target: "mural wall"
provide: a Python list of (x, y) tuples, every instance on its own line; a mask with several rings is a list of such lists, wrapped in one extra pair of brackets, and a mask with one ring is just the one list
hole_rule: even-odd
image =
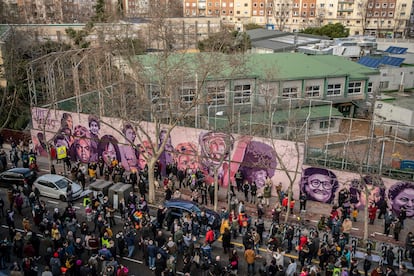
[[(151, 137), (151, 141), (135, 129), (133, 125), (116, 118), (98, 118), (97, 116), (36, 108), (32, 108), (32, 115), (33, 128), (31, 132), (33, 143), (38, 154), (47, 156), (46, 142), (57, 147), (63, 145), (67, 147), (72, 160), (86, 163), (96, 162), (100, 156), (108, 163), (115, 157), (122, 164), (127, 171), (139, 171), (145, 168), (148, 155), (152, 154), (151, 142), (161, 143), (164, 139), (168, 139), (165, 150), (160, 157), (162, 175), (165, 175), (166, 164), (175, 162), (180, 170), (201, 171), (204, 175), (207, 182), (212, 182), (215, 168), (217, 169), (221, 185), (227, 186), (230, 173), (230, 180), (234, 184), (234, 176), (239, 169), (249, 181), (256, 181), (259, 188), (263, 186), (267, 175), (271, 178), (274, 184), (282, 183), (283, 189), (287, 190), (289, 181), (286, 173), (297, 174), (297, 183), (293, 186), (294, 197), (298, 198), (300, 191), (305, 192), (310, 200), (331, 204), (337, 204), (340, 190), (346, 188), (351, 193), (351, 203), (358, 208), (363, 209), (366, 204), (387, 200), (397, 214), (403, 206), (406, 210), (407, 217), (414, 218), (414, 182), (403, 182), (386, 178), (364, 176), (365, 182), (369, 183), (370, 197), (366, 198), (361, 186), (360, 176), (355, 173), (306, 166), (302, 168), (303, 156), (303, 144), (299, 148), (299, 156), (294, 142), (279, 140), (270, 140), (254, 137), (240, 136), (197, 129), (180, 127), (174, 128), (170, 137), (166, 137), (166, 131), (161, 131), (159, 137), (155, 140), (155, 130), (152, 123), (140, 124)], [(281, 158), (283, 165), (279, 164), (276, 154)], [(299, 158), (299, 169), (296, 171), (296, 164)], [(227, 152), (229, 142), (231, 151)], [(220, 166), (218, 160), (224, 160)]]
[(304, 166), (302, 172), (302, 176), (300, 184), (300, 190), (307, 194), (309, 199), (320, 202), (333, 204), (337, 204), (339, 193), (342, 189), (346, 189), (350, 191), (351, 204), (359, 209), (363, 209), (366, 204), (378, 204), (385, 199), (388, 203), (388, 206), (392, 207), (394, 213), (399, 214), (401, 208), (405, 208), (408, 218), (414, 218), (414, 183), (406, 181), (395, 180), (387, 178), (382, 178), (378, 176), (372, 176), (366, 175), (362, 176), (370, 192), (367, 199), (361, 183), (361, 177), (359, 174), (321, 168)]
[[(206, 182), (212, 182), (215, 168), (217, 169), (221, 185), (227, 186), (229, 179), (234, 183), (234, 176), (239, 169), (249, 181), (256, 181), (259, 188), (264, 186), (264, 181), (268, 175), (276, 183), (281, 182), (286, 190), (289, 183), (287, 173), (298, 174), (297, 181), (299, 184), (303, 154), (303, 145), (299, 146), (299, 154), (293, 142), (278, 140), (273, 141), (255, 137), (248, 137), (190, 128), (180, 127), (175, 127), (170, 136), (166, 138), (166, 131), (161, 131), (159, 137), (155, 140), (155, 130), (152, 123), (140, 124), (152, 138), (148, 139), (130, 124), (119, 119), (113, 118), (99, 118), (93, 115), (81, 114), (38, 108), (32, 108), (32, 115), (33, 127), (31, 131), (32, 139), (37, 151), (41, 155), (47, 155), (46, 142), (56, 147), (63, 145), (67, 147), (72, 161), (79, 161), (84, 163), (95, 162), (101, 157), (108, 163), (115, 157), (122, 164), (127, 171), (139, 171), (145, 168), (148, 155), (152, 154), (151, 142), (161, 143), (164, 139), (168, 139), (165, 150), (160, 157), (161, 171), (164, 176), (167, 163), (176, 162), (178, 169), (195, 171), (200, 170), (205, 176)], [(276, 157), (276, 152), (283, 161), (285, 170), (280, 170), (281, 167)], [(295, 185), (295, 195), (299, 192), (299, 185)], [(299, 157), (299, 169), (295, 169)], [(224, 160), (220, 167), (219, 160)], [(231, 149), (230, 153), (226, 152), (229, 147)], [(230, 142), (230, 147), (226, 146)]]

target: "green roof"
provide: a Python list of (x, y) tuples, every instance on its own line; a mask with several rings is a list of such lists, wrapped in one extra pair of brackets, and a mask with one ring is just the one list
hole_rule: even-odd
[[(211, 80), (217, 79), (256, 78), (268, 81), (310, 79), (317, 78), (349, 76), (351, 80), (367, 79), (370, 74), (379, 74), (378, 70), (369, 68), (340, 56), (324, 55), (307, 55), (300, 53), (280, 53), (258, 54), (234, 55), (226, 55), (219, 53), (186, 53), (184, 54), (177, 54), (169, 56), (168, 63), (171, 68), (179, 68), (193, 74), (197, 72), (202, 75), (202, 71), (206, 66), (210, 65), (209, 78)], [(157, 68), (161, 58), (157, 58), (159, 54), (138, 56), (138, 59), (142, 62), (142, 66), (148, 68)], [(211, 64), (216, 64), (212, 68)]]
[(320, 78), (342, 76), (348, 75), (352, 79), (362, 79), (367, 78), (367, 75), (374, 74), (379, 74), (378, 70), (372, 69), (349, 60), (343, 57), (330, 55), (307, 55), (299, 53), (277, 53), (273, 54), (254, 54), (250, 56), (249, 63), (249, 67), (254, 74), (268, 80), (278, 80)]
[(3, 39), (3, 35), (5, 35), (7, 31), (8, 31), (10, 27), (7, 25), (0, 24), (0, 41)]

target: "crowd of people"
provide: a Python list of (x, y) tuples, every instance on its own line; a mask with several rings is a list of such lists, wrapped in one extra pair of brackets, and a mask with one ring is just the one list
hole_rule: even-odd
[[(125, 200), (120, 200), (117, 211), (108, 197), (100, 194), (84, 197), (84, 215), (77, 213), (69, 197), (67, 206), (62, 210), (48, 206), (45, 201), (40, 200), (38, 191), (28, 185), (9, 189), (7, 211), (3, 214), (4, 199), (0, 200), (1, 214), (5, 219), (9, 229), (8, 235), (2, 237), (0, 247), (0, 268), (8, 268), (11, 275), (38, 275), (41, 263), (42, 275), (114, 275), (118, 276), (131, 274), (123, 257), (134, 258), (138, 255), (155, 275), (177, 275), (177, 267), (185, 275), (193, 275), (198, 271), (204, 271), (214, 275), (237, 275), (244, 264), (247, 274), (299, 276), (316, 275), (360, 275), (359, 269), (363, 267), (365, 275), (409, 275), (403, 263), (397, 268), (390, 248), (379, 265), (375, 263), (370, 249), (363, 260), (353, 257), (350, 236), (353, 221), (358, 220), (358, 215), (350, 202), (350, 196), (345, 189), (340, 191), (337, 204), (333, 206), (329, 216), (322, 216), (316, 227), (310, 230), (303, 226), (281, 223), (281, 218), (289, 208), (291, 213), (295, 212), (295, 200), (286, 194), (281, 183), (274, 185), (271, 179), (267, 178), (263, 189), (259, 191), (254, 182), (245, 181), (239, 171), (236, 177), (236, 184), (229, 193), (230, 209), (223, 207), (219, 213), (221, 222), (218, 226), (210, 223), (205, 212), (184, 214), (181, 218), (171, 219), (168, 211), (162, 204), (158, 207), (156, 218), (151, 220), (147, 200), (148, 171), (127, 173), (117, 159), (113, 159), (110, 163), (102, 162), (85, 164), (68, 162), (67, 167), (71, 178), (80, 182), (84, 188), (97, 178), (110, 179), (117, 182), (131, 183), (135, 188)], [(185, 193), (189, 194), (191, 200), (205, 206), (214, 204), (214, 184), (204, 182), (203, 174), (196, 171), (180, 171), (172, 164), (168, 164), (168, 177), (163, 177), (156, 171), (156, 178), (159, 183), (159, 189), (164, 189), (165, 200), (183, 198)], [(403, 225), (403, 219), (394, 218), (387, 205), (383, 213), (383, 206), (374, 206), (380, 209), (379, 220), (384, 216), (385, 226), (384, 233), (389, 235), (391, 227), (395, 237), (396, 222)], [(410, 232), (406, 238), (406, 249), (404, 257), (414, 259), (414, 235)], [(305, 212), (307, 197), (303, 193), (299, 196), (300, 212)], [(243, 241), (243, 252), (233, 247), (232, 241), (239, 238)], [(21, 220), (23, 232), (16, 231), (16, 220)], [(222, 247), (222, 252), (214, 254), (213, 247)], [(266, 226), (266, 219), (272, 219), (272, 227)], [(298, 256), (298, 260), (286, 257), (293, 253)], [(120, 214), (121, 220), (115, 220), (116, 211)], [(24, 207), (30, 210), (29, 215), (23, 211)], [(267, 218), (268, 210), (271, 210), (271, 218)], [(272, 196), (273, 185), (277, 194)], [(56, 173), (54, 166), (50, 171)], [(18, 161), (13, 166), (20, 166)], [(375, 224), (375, 216), (371, 222)]]

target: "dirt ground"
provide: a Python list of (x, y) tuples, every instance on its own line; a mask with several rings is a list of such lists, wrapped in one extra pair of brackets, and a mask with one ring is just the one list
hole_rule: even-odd
[(393, 159), (397, 156), (402, 160), (414, 160), (414, 142), (408, 142), (392, 134), (387, 134), (381, 126), (375, 126), (373, 133), (373, 138), (370, 138), (370, 129), (371, 125), (370, 121), (353, 119), (343, 119), (338, 133), (309, 137), (309, 148), (316, 149), (320, 149), (321, 152), (325, 152), (326, 147), (328, 143), (328, 156), (340, 159), (344, 158), (355, 163), (360, 164), (362, 160), (367, 160), (368, 152), (370, 157), (370, 164), (379, 165), (381, 158), (383, 161), (382, 166), (391, 168)]

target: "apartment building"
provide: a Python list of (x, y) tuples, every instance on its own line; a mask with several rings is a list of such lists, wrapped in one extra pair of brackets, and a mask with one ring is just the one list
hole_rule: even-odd
[(413, 13), (413, 4), (412, 0), (292, 0), (183, 0), (184, 17), (191, 17), (203, 16), (210, 17), (220, 17), (223, 22), (231, 24), (239, 24), (254, 23), (283, 31), (297, 31), (309, 27), (317, 27), (331, 23), (340, 23), (349, 28), (351, 35), (361, 35), (366, 34), (381, 37), (405, 37), (411, 30), (410, 20)]

